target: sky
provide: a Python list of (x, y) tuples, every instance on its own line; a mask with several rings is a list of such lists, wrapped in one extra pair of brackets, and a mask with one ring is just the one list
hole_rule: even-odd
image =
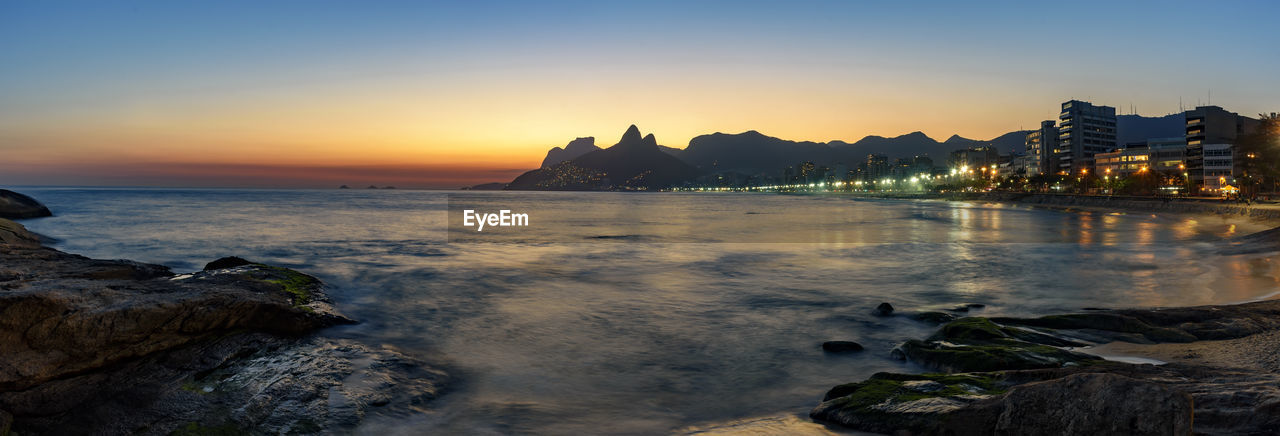
[(783, 139), (852, 142), (867, 135), (895, 136), (919, 130), (940, 141), (954, 134), (984, 140), (1055, 117), (1060, 102), (1076, 98), (1156, 117), (1209, 102), (1245, 115), (1280, 111), (1280, 3), (1270, 1), (876, 2), (755, 2), (747, 1), (615, 2), (87, 1), (13, 1), (0, 2), (0, 185), (62, 185), (282, 187), (384, 186), (438, 188), (507, 180), (538, 165), (548, 149), (582, 136), (595, 136), (599, 146), (613, 145), (631, 123), (664, 145), (682, 148), (697, 134), (754, 130)]

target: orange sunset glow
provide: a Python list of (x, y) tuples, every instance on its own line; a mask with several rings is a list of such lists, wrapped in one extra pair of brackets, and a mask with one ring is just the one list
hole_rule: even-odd
[[(906, 10), (873, 10), (835, 5), (820, 9), (751, 8), (727, 12), (705, 5), (659, 8), (588, 7), (539, 9), (514, 4), (496, 12), (421, 5), (398, 11), (332, 8), (294, 19), (290, 7), (263, 8), (242, 17), (229, 7), (150, 4), (130, 9), (99, 5), (63, 9), (47, 5), (5, 4), (0, 9), (0, 57), (9, 67), (0, 86), (6, 97), (0, 104), (0, 183), (68, 185), (254, 186), (331, 187), (335, 184), (397, 184), (413, 187), (456, 187), (462, 184), (500, 181), (537, 166), (548, 149), (582, 136), (595, 136), (600, 146), (612, 145), (628, 124), (639, 124), (665, 145), (683, 149), (695, 135), (753, 130), (789, 140), (854, 141), (867, 135), (895, 136), (919, 130), (940, 141), (954, 134), (978, 140), (1033, 126), (1055, 114), (1054, 104), (1074, 96), (1160, 115), (1178, 111), (1179, 98), (1202, 96), (1207, 89), (1194, 79), (1211, 68), (1186, 64), (1147, 48), (1161, 40), (1144, 32), (1121, 41), (1100, 35), (1083, 36), (1111, 48), (1090, 54), (1090, 61), (1126, 70), (1124, 77), (1097, 70), (1059, 68), (1052, 53), (1039, 49), (1055, 39), (1054, 31), (1026, 28), (1019, 14), (1039, 12), (1035, 7), (963, 12), (992, 13), (1005, 30), (976, 29), (946, 5), (915, 11), (916, 19), (905, 19)], [(1280, 98), (1278, 90), (1221, 87), (1213, 95), (1245, 113)], [(1232, 82), (1256, 82), (1277, 60), (1257, 58), (1258, 68), (1234, 68)], [(766, 22), (748, 33), (719, 17)], [(258, 27), (258, 23), (288, 20), (289, 31)], [(1118, 11), (1115, 21), (1151, 11)], [(438, 9), (450, 9), (451, 19), (442, 21)]]

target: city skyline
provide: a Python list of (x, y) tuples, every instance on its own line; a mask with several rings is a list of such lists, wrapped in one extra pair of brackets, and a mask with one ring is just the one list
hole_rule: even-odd
[(1016, 4), (896, 6), (843, 4), (773, 5), (710, 3), (625, 7), (591, 4), (449, 6), (385, 3), (376, 8), (337, 4), (283, 2), (270, 4), (0, 4), (0, 94), (1, 184), (315, 187), (373, 184), (406, 187), (449, 187), (504, 180), (538, 165), (548, 149), (580, 136), (596, 136), (598, 145), (610, 146), (622, 126), (642, 123), (662, 144), (683, 149), (695, 135), (753, 130), (784, 139), (852, 142), (868, 135), (892, 137), (919, 130), (940, 141), (954, 134), (973, 139), (987, 139), (1058, 117), (1057, 103), (1075, 98), (1155, 117), (1210, 103), (1247, 116), (1275, 111), (1280, 89), (1269, 84), (1280, 65), (1280, 49), (1266, 43), (1277, 35), (1267, 21), (1279, 8), (1265, 2), (1237, 2), (1203, 11), (1191, 3), (1144, 5), (1076, 1), (1071, 8)]

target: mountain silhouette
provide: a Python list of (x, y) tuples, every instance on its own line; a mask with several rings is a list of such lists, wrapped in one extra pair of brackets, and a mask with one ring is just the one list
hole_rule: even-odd
[(569, 142), (564, 148), (559, 147), (555, 147), (549, 150), (541, 165), (541, 168), (546, 168), (559, 163), (573, 159), (593, 151), (600, 150), (600, 148), (594, 144), (595, 137), (581, 137)]
[(511, 190), (608, 190), (612, 189), (631, 190), (650, 190), (674, 186), (693, 179), (699, 174), (696, 169), (661, 149), (653, 134), (642, 136), (637, 126), (631, 124), (618, 143), (608, 148), (588, 152), (575, 158), (521, 174), (506, 187)]
[(867, 136), (853, 143), (836, 140), (825, 143), (786, 140), (768, 136), (752, 130), (737, 134), (714, 133), (693, 138), (688, 146), (678, 157), (705, 172), (722, 172), (729, 171), (747, 174), (774, 174), (786, 166), (806, 161), (829, 166), (842, 163), (850, 167), (855, 166), (872, 154), (883, 154), (892, 159), (923, 155), (934, 159), (935, 164), (942, 165), (952, 151), (975, 146), (993, 145), (1005, 154), (1014, 149), (1021, 151), (1027, 131), (1010, 132), (988, 141), (973, 140), (954, 135), (941, 143), (918, 131), (895, 137)]
[(847, 160), (856, 161), (864, 160), (869, 154), (881, 154), (891, 157), (906, 157), (918, 155), (927, 155), (935, 159), (943, 158), (956, 149), (968, 147), (970, 143), (960, 144), (949, 144), (940, 143), (919, 131), (891, 138), (876, 136), (868, 136), (852, 144), (848, 144), (838, 141), (833, 141), (832, 148), (840, 152), (840, 157)]
[(794, 142), (764, 135), (756, 131), (752, 130), (738, 134), (714, 133), (693, 138), (686, 149), (678, 155), (682, 160), (704, 171), (735, 171), (747, 173), (753, 173), (765, 168), (777, 168), (803, 161), (825, 162), (834, 159), (835, 152), (825, 144), (810, 142)]
[(1145, 117), (1138, 115), (1121, 115), (1117, 117), (1117, 146), (1122, 147), (1131, 142), (1139, 142), (1154, 138), (1179, 138), (1185, 136), (1185, 115), (1181, 112), (1160, 117)]

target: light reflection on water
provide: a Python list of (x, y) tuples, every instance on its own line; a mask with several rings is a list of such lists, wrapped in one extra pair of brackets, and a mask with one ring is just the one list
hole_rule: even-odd
[[(468, 193), (469, 202), (527, 212), (540, 224), (491, 242), (447, 243), (446, 194), (420, 191), (115, 190), (34, 188), (22, 190), (45, 202), (59, 216), (25, 222), (32, 230), (62, 239), (61, 249), (100, 258), (130, 258), (193, 271), (216, 257), (234, 255), (295, 267), (324, 278), (341, 310), (364, 322), (328, 332), (446, 362), (460, 381), (426, 416), (373, 419), (366, 432), (414, 433), (425, 429), (458, 433), (655, 433), (699, 423), (767, 414), (806, 412), (829, 387), (884, 371), (915, 370), (888, 359), (888, 350), (903, 339), (926, 336), (933, 328), (901, 317), (876, 318), (868, 310), (884, 300), (904, 311), (949, 307), (967, 301), (988, 305), (974, 314), (1034, 315), (1090, 307), (1171, 306), (1234, 302), (1269, 294), (1280, 284), (1276, 263), (1263, 256), (1216, 257), (1209, 242), (1227, 235), (1263, 230), (1263, 225), (1212, 218), (1031, 209), (1019, 206), (919, 201), (866, 201), (830, 196), (574, 193)], [(821, 341), (857, 339), (868, 351), (850, 356), (823, 355)]]

